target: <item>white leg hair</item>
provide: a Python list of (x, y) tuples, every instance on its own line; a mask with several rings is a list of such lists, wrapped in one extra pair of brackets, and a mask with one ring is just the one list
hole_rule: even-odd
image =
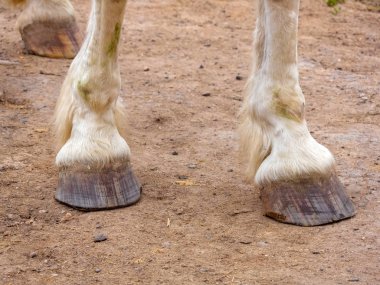
[(103, 165), (110, 162), (128, 160), (130, 156), (130, 150), (126, 142), (119, 133), (124, 118), (119, 96), (120, 88), (120, 74), (117, 61), (118, 43), (122, 25), (126, 0), (115, 1), (103, 0), (93, 0), (93, 4), (86, 38), (78, 54), (72, 63), (67, 76), (63, 84), (59, 100), (56, 107), (55, 118), (56, 133), (61, 148), (56, 157), (56, 163), (59, 167), (80, 164)]
[(246, 96), (241, 115), (242, 123), (240, 128), (241, 148), (248, 161), (248, 177), (253, 178), (256, 184), (261, 185), (274, 181), (283, 180), (314, 175), (324, 175), (330, 173), (334, 165), (334, 159), (330, 152), (323, 146), (316, 142), (310, 134), (304, 116), (304, 109), (305, 101), (299, 84), (297, 62), (297, 36), (299, 0), (259, 0), (258, 12), (259, 14), (256, 25), (254, 42), (255, 54), (253, 58), (252, 72), (247, 85)]

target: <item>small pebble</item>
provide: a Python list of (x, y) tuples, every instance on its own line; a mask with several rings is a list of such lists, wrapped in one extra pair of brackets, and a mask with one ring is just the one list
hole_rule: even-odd
[(100, 242), (105, 241), (107, 240), (107, 236), (104, 234), (97, 234), (96, 236), (95, 234), (94, 241), (95, 242)]
[(267, 247), (268, 246), (268, 242), (264, 241), (260, 241), (256, 244), (260, 247)]
[(145, 67), (144, 70), (146, 72), (150, 70), (148, 67)]
[(174, 151), (170, 154), (174, 155), (178, 155), (178, 152), (176, 151)]
[(184, 175), (178, 175), (178, 179), (183, 180), (189, 179), (188, 178), (188, 176)]
[(211, 93), (207, 92), (205, 93), (203, 93), (202, 96), (207, 97), (211, 96)]
[(101, 269), (97, 268), (95, 270), (96, 273), (100, 273), (101, 271)]
[(70, 213), (66, 213), (62, 219), (61, 218), (61, 222), (66, 222), (72, 219), (73, 215)]
[(11, 220), (15, 219), (16, 216), (12, 214), (7, 214), (7, 218)]
[(30, 255), (31, 258), (33, 258), (37, 257), (37, 253), (35, 252), (31, 252)]
[(238, 75), (236, 76), (236, 80), (242, 80), (244, 78), (242, 76)]
[(175, 209), (175, 213), (178, 215), (182, 215), (184, 213), (184, 209), (182, 208), (177, 208), (179, 209)]
[(197, 167), (197, 165), (192, 163), (190, 164), (188, 164), (187, 167), (191, 169), (196, 169)]

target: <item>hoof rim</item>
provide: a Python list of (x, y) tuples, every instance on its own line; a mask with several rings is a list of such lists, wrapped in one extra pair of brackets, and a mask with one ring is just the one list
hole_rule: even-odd
[(332, 223), (349, 218), (355, 215), (354, 205), (346, 193), (342, 184), (334, 172), (331, 175), (323, 177), (314, 177), (305, 179), (281, 181), (276, 181), (261, 187), (261, 197), (265, 215), (280, 222), (302, 226), (314, 226)]
[(93, 211), (119, 208), (128, 206), (134, 204), (139, 201), (141, 194), (141, 186), (134, 174), (129, 163), (121, 163), (123, 164), (110, 165), (99, 168), (84, 167), (82, 168), (64, 168), (60, 169), (58, 186), (55, 197), (57, 201), (74, 208), (85, 211)]

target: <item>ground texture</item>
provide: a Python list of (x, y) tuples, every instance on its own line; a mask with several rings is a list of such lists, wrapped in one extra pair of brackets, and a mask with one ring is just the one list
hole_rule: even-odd
[[(249, 73), (250, 54), (255, 15), (255, 1), (186, 0), (131, 0), (128, 4), (120, 51), (121, 74), (123, 83), (122, 97), (126, 102), (129, 115), (128, 129), (134, 169), (143, 185), (143, 198), (136, 206), (105, 212), (82, 213), (59, 204), (53, 198), (57, 182), (57, 170), (54, 165), (55, 149), (50, 122), (61, 85), (70, 64), (70, 60), (54, 60), (23, 54), (20, 37), (14, 26), (19, 10), (0, 9), (0, 284), (326, 284), (380, 284), (379, 236), (380, 130), (380, 15), (376, 1), (356, 2), (348, 0), (337, 15), (322, 1), (301, 1), (299, 40), (299, 64), (302, 86), (307, 102), (307, 118), (312, 135), (331, 150), (336, 157), (338, 173), (357, 207), (357, 215), (352, 219), (328, 226), (305, 228), (281, 224), (263, 216), (258, 191), (251, 184), (244, 181), (243, 168), (238, 158), (237, 115), (243, 96), (244, 83)], [(89, 11), (90, 2), (75, 0), (74, 5), (77, 10), (80, 27), (84, 32)], [(94, 235), (106, 234), (107, 240), (95, 243)]]

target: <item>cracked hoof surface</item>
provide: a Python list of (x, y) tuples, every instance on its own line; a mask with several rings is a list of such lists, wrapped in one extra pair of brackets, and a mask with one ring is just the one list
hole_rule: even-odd
[(22, 39), (25, 45), (26, 51), (30, 54), (53, 58), (65, 58), (70, 59), (75, 57), (80, 48), (79, 39), (79, 30), (74, 18), (57, 22), (51, 21), (38, 21), (23, 27), (20, 31)]
[(335, 222), (352, 217), (355, 213), (354, 205), (346, 193), (342, 184), (334, 172), (332, 175), (324, 177), (316, 177), (296, 180), (278, 181), (265, 185), (261, 189), (261, 197), (265, 215), (274, 219), (280, 222), (304, 226), (313, 226), (326, 224)]
[(59, 174), (59, 180), (55, 199), (62, 203), (80, 210), (89, 211), (101, 210), (125, 207), (136, 203), (140, 198), (141, 192), (141, 188), (140, 184), (134, 175), (131, 167), (129, 163), (109, 165), (100, 168), (81, 167), (65, 168), (61, 168)]

